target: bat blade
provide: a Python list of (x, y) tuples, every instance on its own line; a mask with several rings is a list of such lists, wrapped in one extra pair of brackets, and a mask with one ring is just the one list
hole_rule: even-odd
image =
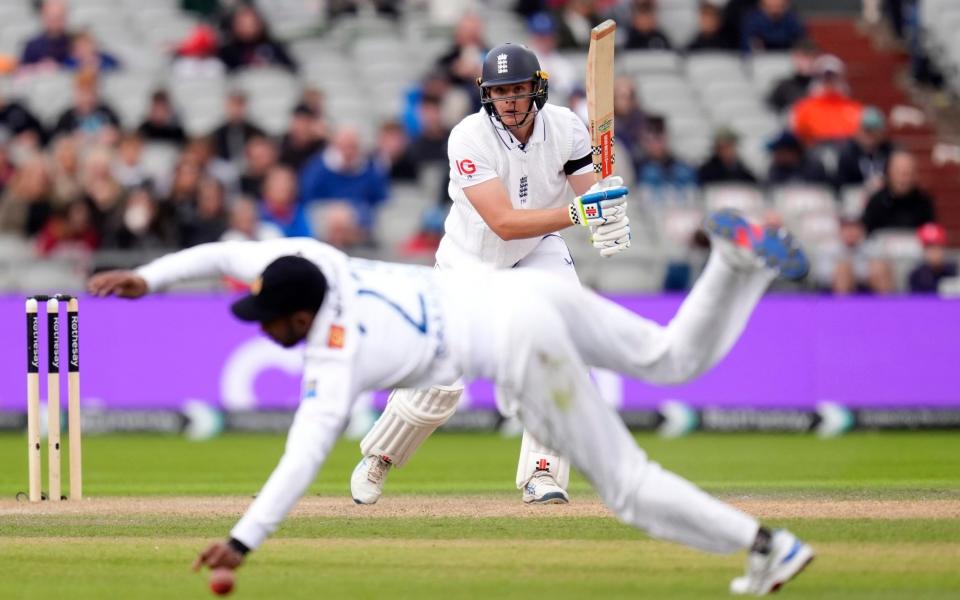
[(613, 173), (615, 157), (613, 144), (614, 136), (614, 107), (613, 103), (615, 35), (616, 23), (612, 20), (607, 20), (592, 29), (588, 55), (586, 88), (588, 112), (588, 122), (591, 139), (592, 155), (595, 176), (598, 180), (607, 177)]

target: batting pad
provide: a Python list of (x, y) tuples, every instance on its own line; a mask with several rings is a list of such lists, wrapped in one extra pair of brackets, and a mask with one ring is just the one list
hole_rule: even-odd
[(385, 410), (368, 434), (361, 440), (360, 447), (364, 456), (374, 455), (384, 457), (396, 467), (402, 467), (415, 452), (427, 437), (453, 415), (464, 388), (449, 386), (434, 386), (427, 390), (397, 389), (391, 393)]

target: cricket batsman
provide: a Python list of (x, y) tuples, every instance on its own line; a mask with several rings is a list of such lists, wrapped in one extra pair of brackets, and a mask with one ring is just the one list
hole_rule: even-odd
[[(630, 231), (626, 211), (626, 189), (618, 176), (595, 183), (589, 132), (583, 122), (569, 109), (548, 103), (548, 74), (542, 70), (535, 54), (522, 45), (506, 43), (494, 48), (486, 56), (479, 81), (482, 109), (464, 119), (452, 130), (448, 145), (450, 180), (448, 191), (453, 202), (435, 260), (441, 271), (483, 264), (498, 269), (526, 268), (549, 272), (575, 283), (579, 283), (569, 250), (559, 231), (574, 225), (591, 227), (594, 244), (603, 256), (611, 256), (629, 247)], [(393, 391), (384, 412), (360, 444), (363, 458), (352, 475), (351, 488), (355, 502), (372, 505), (380, 498), (389, 469), (405, 464), (430, 433), (453, 416), (463, 390), (462, 383), (428, 389), (400, 389)], [(525, 503), (568, 503), (569, 460), (524, 430), (515, 481)], [(393, 433), (407, 424), (419, 426), (416, 438), (398, 439)], [(531, 301), (512, 292), (504, 292), (517, 303)], [(428, 410), (431, 416), (423, 421), (414, 416)]]
[[(645, 319), (553, 273), (482, 268), (447, 270), (352, 259), (329, 246), (309, 238), (206, 244), (168, 255), (134, 271), (113, 271), (93, 276), (88, 287), (92, 294), (137, 298), (185, 280), (223, 276), (251, 282), (250, 294), (232, 304), (232, 312), (241, 320), (259, 323), (266, 336), (287, 348), (305, 341), (302, 395), (280, 462), (228, 538), (211, 544), (195, 559), (194, 568), (236, 569), (278, 526), (311, 483), (348, 420), (352, 403), (364, 392), (386, 388), (426, 389), (450, 383), (459, 376), (491, 378), (498, 387), (500, 408), (515, 413), (534, 436), (570, 459), (619, 519), (656, 537), (719, 554), (748, 550), (747, 570), (729, 585), (733, 593), (762, 595), (778, 589), (813, 560), (813, 549), (786, 530), (771, 531), (746, 514), (713, 497), (647, 458), (614, 410), (602, 400), (589, 376), (589, 367), (604, 368), (659, 384), (686, 382), (706, 371), (726, 355), (741, 333), (759, 299), (776, 275), (797, 279), (808, 271), (807, 259), (786, 230), (752, 225), (732, 210), (711, 215), (705, 224), (714, 248), (702, 275), (667, 327)], [(397, 437), (415, 438), (442, 406), (422, 406), (398, 427)], [(578, 325), (589, 314), (590, 328)]]

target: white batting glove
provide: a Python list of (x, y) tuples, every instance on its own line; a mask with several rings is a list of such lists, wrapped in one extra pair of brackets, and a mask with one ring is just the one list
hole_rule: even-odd
[(624, 187), (623, 180), (621, 176), (611, 176), (597, 181), (587, 190), (586, 194), (588, 194), (606, 189), (618, 187)]
[(612, 256), (630, 247), (631, 235), (629, 223), (629, 219), (625, 216), (621, 220), (612, 223), (591, 227), (592, 235), (592, 243), (600, 252), (601, 256), (606, 257)]
[[(626, 217), (626, 197), (628, 193), (628, 189), (622, 185), (610, 187), (598, 187), (603, 181), (594, 184), (588, 192), (576, 198), (569, 206), (569, 214), (571, 222), (576, 225), (589, 226), (597, 226), (618, 222)], [(618, 179), (620, 178), (608, 178), (608, 180)]]

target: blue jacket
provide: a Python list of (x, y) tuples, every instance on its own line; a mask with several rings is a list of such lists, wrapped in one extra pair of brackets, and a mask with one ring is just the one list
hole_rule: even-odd
[(278, 227), (286, 237), (314, 237), (312, 230), (302, 203), (298, 202), (294, 207), (293, 211), (289, 219), (284, 220), (280, 220), (266, 210), (262, 200), (260, 214), (262, 222), (272, 224)]
[(388, 196), (389, 181), (387, 176), (372, 160), (368, 160), (362, 169), (353, 173), (343, 173), (331, 170), (324, 160), (324, 153), (319, 153), (306, 163), (300, 173), (301, 204), (306, 205), (312, 202), (337, 200), (350, 202), (356, 212), (360, 226), (368, 232), (372, 229), (376, 209)]
[(766, 50), (789, 50), (806, 35), (804, 26), (794, 11), (787, 12), (779, 21), (772, 20), (760, 10), (756, 9), (748, 14), (744, 19), (742, 29), (742, 46), (745, 53), (752, 51), (751, 40), (758, 39), (762, 41)]

